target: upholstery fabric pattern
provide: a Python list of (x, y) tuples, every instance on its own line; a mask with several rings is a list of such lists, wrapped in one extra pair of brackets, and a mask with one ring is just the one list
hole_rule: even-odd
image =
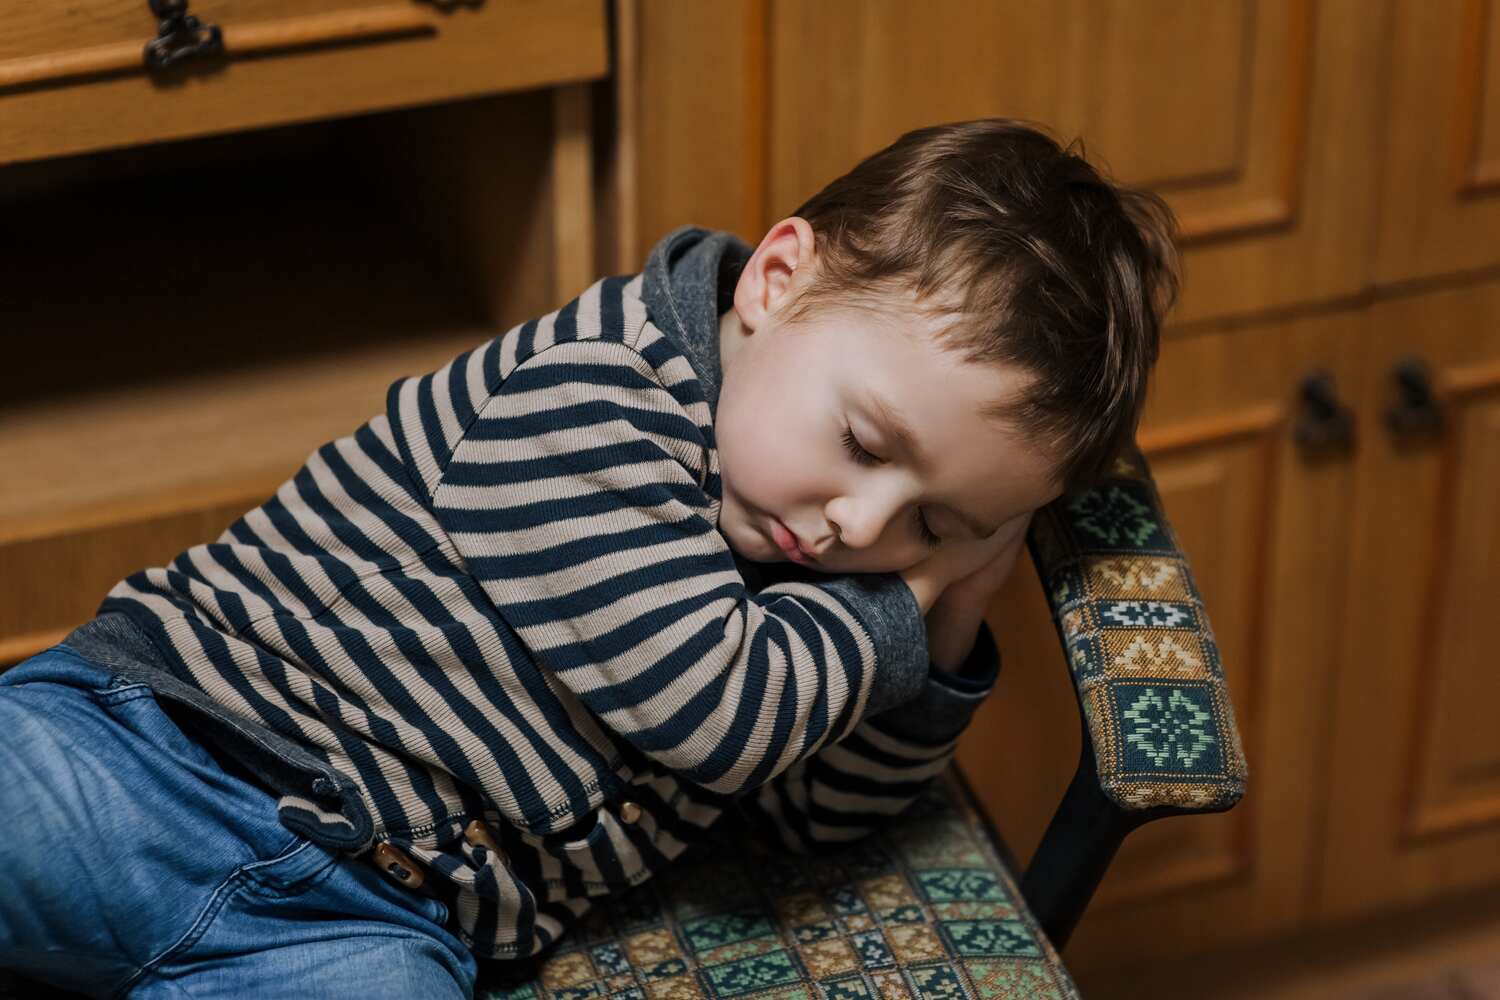
[(1244, 795), (1248, 771), (1214, 635), (1186, 559), (1165, 516), (1146, 458), (1134, 448), (1116, 461), (1110, 476), (1095, 489), (1068, 495), (1036, 512), (1028, 540), (1065, 651), (1090, 736), (1102, 791), (1127, 811), (1164, 807), (1193, 811), (1226, 810)]
[(722, 822), (666, 872), (620, 896), (601, 900), (552, 951), (505, 983), (499, 965), (483, 964), (476, 997), (492, 1000), (577, 1000), (598, 997), (662, 1000), (753, 998), (760, 1000), (915, 1000), (935, 997), (974, 1000), (1058, 1000), (1079, 996), (1056, 954), (1025, 905), (984, 816), (954, 765), (937, 777), (907, 811), (864, 840), (817, 856), (790, 855), (747, 830)]

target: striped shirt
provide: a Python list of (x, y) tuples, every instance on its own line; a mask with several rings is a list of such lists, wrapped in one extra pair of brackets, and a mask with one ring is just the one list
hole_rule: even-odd
[[(535, 956), (601, 897), (641, 883), (685, 851), (726, 811), (765, 828), (790, 850), (807, 853), (860, 838), (906, 807), (950, 761), (960, 732), (994, 683), (999, 659), (987, 629), (959, 677), (931, 672), (921, 611), (899, 574), (819, 575), (740, 560), (717, 529), (721, 490), (712, 421), (719, 388), (717, 319), (750, 248), (730, 235), (685, 226), (661, 240), (641, 274), (603, 278), (554, 312), (518, 325), (425, 375), (396, 380), (379, 415), (316, 450), (272, 498), (239, 518), (217, 539), (119, 582), (100, 606), (100, 616), (144, 635), (137, 656), (161, 668), (154, 687), (207, 715), (226, 749), (243, 753), (278, 790), (281, 822), (320, 843), (359, 855), (387, 843), (456, 887), (449, 924), (479, 958)], [(464, 835), (478, 819), (491, 837)]]

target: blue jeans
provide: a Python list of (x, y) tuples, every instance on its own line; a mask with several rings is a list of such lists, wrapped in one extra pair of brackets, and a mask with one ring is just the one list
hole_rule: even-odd
[(217, 751), (185, 734), (145, 685), (123, 682), (65, 645), (56, 645), (0, 676), (0, 968), (91, 996), (171, 997), (472, 998), (477, 968), (473, 955), (447, 928), (446, 904), (398, 885), (365, 861), (324, 848), (279, 824), (275, 797)]

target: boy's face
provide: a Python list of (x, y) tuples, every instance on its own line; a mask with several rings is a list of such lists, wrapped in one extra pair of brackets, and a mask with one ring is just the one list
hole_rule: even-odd
[[(891, 572), (906, 569), (947, 545), (967, 540), (1044, 505), (1060, 494), (1041, 457), (1013, 432), (977, 415), (985, 404), (1014, 397), (1026, 380), (1022, 373), (968, 363), (936, 346), (931, 336), (938, 323), (897, 302), (888, 311), (824, 308), (794, 328), (778, 322), (794, 293), (811, 273), (813, 234), (806, 221), (794, 217), (773, 226), (739, 277), (734, 306), (720, 321), (722, 383), (715, 421), (723, 494), (719, 528), (738, 555), (755, 562), (795, 561), (822, 573)], [(876, 401), (905, 418), (917, 451), (902, 447)], [(789, 555), (777, 541), (786, 541), (788, 528), (812, 556)], [(918, 516), (941, 541), (937, 549), (926, 543)], [(851, 443), (877, 457), (873, 465), (854, 456)], [(983, 526), (965, 524), (964, 513)]]

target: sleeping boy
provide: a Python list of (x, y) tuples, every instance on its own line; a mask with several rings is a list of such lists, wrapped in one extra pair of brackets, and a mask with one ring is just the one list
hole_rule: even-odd
[(762, 827), (790, 852), (837, 850), (901, 812), (951, 760), (959, 737), (995, 682), (1000, 659), (983, 616), (1017, 560), (1033, 510), (1096, 481), (1136, 430), (1164, 316), (1177, 291), (1173, 216), (1157, 196), (1112, 184), (1041, 131), (1014, 119), (984, 119), (915, 130), (859, 163), (749, 245), (730, 234), (683, 226), (658, 242), (639, 274), (605, 277), (553, 312), (520, 324), (430, 373), (395, 381), (378, 416), (313, 452), (299, 471), (219, 537), (117, 583), (92, 621), (0, 678), (0, 748), (12, 779), (0, 788), (0, 814), (15, 818), (0, 863), (0, 966), (93, 995), (473, 996), (477, 959), (520, 959), (546, 950), (598, 899), (658, 874), (726, 814)]

